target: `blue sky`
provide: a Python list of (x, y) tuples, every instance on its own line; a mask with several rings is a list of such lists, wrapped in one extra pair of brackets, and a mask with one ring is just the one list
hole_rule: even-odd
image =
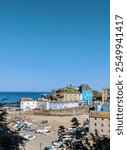
[(109, 55), (110, 51), (109, 46), (109, 18), (110, 14), (109, 5), (109, 0), (23, 0), (19, 1), (15, 0), (5, 0), (0, 2), (0, 73), (0, 91), (47, 91), (61, 87), (63, 87), (70, 83), (73, 85), (79, 85), (83, 83), (88, 83), (93, 88), (101, 91), (102, 87), (109, 87), (110, 74), (109, 66), (110, 68)]

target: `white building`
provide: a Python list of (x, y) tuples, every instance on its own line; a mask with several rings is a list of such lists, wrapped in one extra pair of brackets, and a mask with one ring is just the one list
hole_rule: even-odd
[(77, 100), (80, 102), (82, 99), (82, 94), (81, 93), (77, 93)]
[(23, 110), (31, 110), (41, 108), (42, 101), (33, 100), (32, 98), (21, 98), (20, 101), (21, 99), (20, 104), (20, 109)]
[(47, 101), (42, 101), (42, 109), (48, 110), (51, 109), (63, 109), (67, 108), (78, 107), (79, 103), (78, 105), (78, 102), (74, 102), (72, 101), (68, 102), (70, 101), (66, 102), (61, 101), (63, 102), (60, 101), (56, 102)]

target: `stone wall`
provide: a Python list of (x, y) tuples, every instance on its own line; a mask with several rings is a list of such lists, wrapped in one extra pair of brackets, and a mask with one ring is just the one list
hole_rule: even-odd
[(50, 110), (38, 110), (34, 111), (34, 114), (37, 115), (46, 115), (61, 116), (65, 116), (80, 115), (84, 114), (88, 115), (89, 111), (89, 107), (87, 106), (78, 106), (80, 107), (68, 108), (64, 109)]

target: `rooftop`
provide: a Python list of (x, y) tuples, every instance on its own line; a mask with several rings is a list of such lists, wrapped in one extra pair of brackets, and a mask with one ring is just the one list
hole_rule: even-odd
[(20, 100), (23, 101), (33, 101), (33, 99), (31, 98), (25, 97), (21, 97)]
[(98, 111), (90, 111), (90, 117), (93, 118), (110, 118), (110, 112)]

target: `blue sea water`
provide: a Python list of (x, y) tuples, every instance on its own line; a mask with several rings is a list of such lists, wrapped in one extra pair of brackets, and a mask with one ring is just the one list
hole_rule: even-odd
[(0, 100), (4, 98), (8, 99), (4, 101), (6, 103), (19, 102), (21, 97), (29, 97), (35, 99), (42, 98), (40, 97), (44, 94), (48, 94), (51, 92), (0, 92)]

